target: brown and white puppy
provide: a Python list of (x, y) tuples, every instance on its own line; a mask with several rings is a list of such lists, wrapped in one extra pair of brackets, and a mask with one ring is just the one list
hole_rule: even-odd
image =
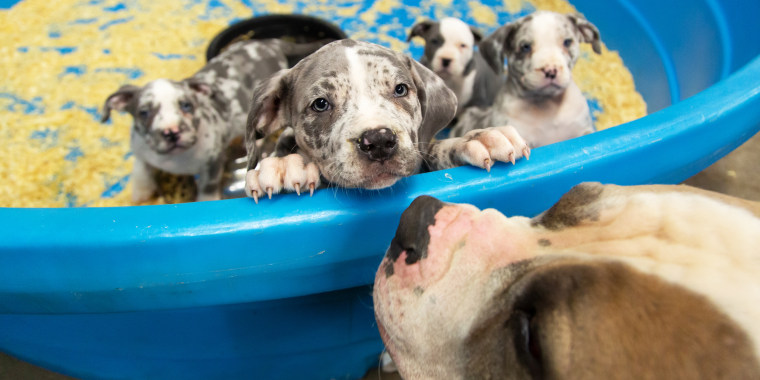
[(486, 61), (499, 73), (503, 72), (505, 57), (507, 61), (507, 73), (506, 82), (499, 92), (491, 108), (474, 108), (465, 112), (452, 130), (452, 136), (459, 136), (474, 128), (481, 128), (496, 125), (513, 125), (532, 147), (538, 147), (588, 134), (594, 131), (587, 101), (573, 80), (571, 71), (580, 54), (579, 43), (590, 43), (597, 54), (601, 53), (601, 43), (598, 29), (580, 15), (567, 15), (544, 11), (539, 11), (502, 26), (479, 44), (480, 51)]
[(483, 38), (480, 32), (468, 25), (460, 19), (448, 17), (443, 19), (439, 22), (428, 20), (415, 24), (409, 34), (407, 42), (417, 35), (425, 40), (424, 54), (419, 60), (424, 66), (430, 69), (443, 79), (445, 84), (455, 93), (458, 102), (457, 115), (470, 106), (487, 107), (492, 104), (502, 82), (500, 76), (483, 58), (475, 48), (476, 44)]
[(153, 80), (142, 87), (126, 84), (109, 96), (104, 104), (102, 122), (109, 120), (111, 110), (126, 111), (132, 115), (131, 148), (134, 155), (134, 162), (131, 180), (133, 187), (132, 197), (134, 202), (142, 202), (153, 196), (157, 189), (155, 178), (156, 169), (179, 175), (196, 175), (197, 201), (220, 199), (222, 169), (225, 162), (225, 151), (232, 139), (243, 136), (253, 90), (258, 83), (280, 70), (287, 67), (288, 57), (309, 54), (328, 41), (305, 44), (296, 44), (274, 39), (237, 42), (231, 45), (190, 78), (179, 81), (164, 79)]
[[(434, 135), (449, 123), (456, 111), (456, 98), (439, 77), (410, 57), (375, 44), (350, 40), (340, 40), (325, 46), (290, 69), (281, 71), (259, 87), (255, 92), (247, 129), (248, 169), (246, 177), (246, 194), (256, 199), (282, 191), (313, 191), (323, 180), (334, 186), (350, 188), (378, 189), (390, 186), (403, 177), (412, 175), (424, 170), (435, 170), (469, 164), (489, 169), (495, 161), (514, 161), (530, 153), (523, 139), (510, 126), (471, 131), (462, 137), (433, 141)], [(256, 168), (260, 154), (255, 143), (256, 136), (272, 134), (283, 129), (275, 155), (264, 158)]]
[(533, 218), (507, 217), (492, 209), (482, 211), (470, 205), (447, 204), (430, 197), (420, 197), (403, 213), (398, 230), (376, 274), (374, 293), (375, 312), (382, 338), (404, 379), (525, 378), (570, 379), (628, 378), (633, 379), (760, 379), (760, 219), (760, 204), (684, 186), (650, 186), (624, 187), (587, 183), (574, 187), (547, 211)]

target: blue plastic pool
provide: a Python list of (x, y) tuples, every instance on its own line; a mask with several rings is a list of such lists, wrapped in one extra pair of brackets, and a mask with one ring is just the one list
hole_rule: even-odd
[(494, 207), (507, 214), (533, 215), (549, 206), (575, 183), (591, 180), (618, 184), (679, 183), (726, 154), (760, 129), (760, 35), (756, 26), (760, 3), (725, 0), (613, 0), (607, 1), (577, 0), (572, 3), (600, 28), (607, 47), (619, 51), (649, 106), (649, 116), (615, 128), (535, 150), (530, 161), (495, 166), (490, 173), (467, 167), (413, 176), (384, 191), (318, 191), (313, 198), (285, 195), (256, 205), (247, 199), (190, 204), (96, 209), (0, 209), (0, 349), (22, 359), (70, 375), (87, 378), (358, 378), (375, 365), (382, 346), (374, 321), (370, 288), (376, 268), (393, 234), (400, 213), (417, 195), (430, 194), (446, 201), (472, 203), (480, 207)]

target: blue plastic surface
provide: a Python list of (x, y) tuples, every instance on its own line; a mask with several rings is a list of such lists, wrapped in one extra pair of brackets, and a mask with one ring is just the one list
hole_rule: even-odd
[(715, 161), (760, 130), (760, 33), (755, 33), (760, 4), (727, 0), (639, 1), (622, 0), (603, 2), (584, 0), (573, 4), (600, 28), (605, 44), (619, 52), (635, 77), (637, 87), (655, 113), (625, 125), (534, 150), (531, 160), (512, 165), (496, 165), (491, 172), (465, 167), (414, 176), (382, 191), (320, 190), (313, 197), (286, 195), (255, 204), (248, 199), (189, 204), (98, 209), (0, 209), (0, 349), (36, 364), (79, 377), (134, 378), (218, 378), (259, 376), (263, 378), (358, 378), (374, 363), (382, 347), (373, 317), (369, 285), (404, 208), (418, 195), (428, 194), (450, 202), (465, 202), (498, 209), (509, 215), (533, 215), (548, 207), (575, 183), (592, 180), (618, 184), (679, 183)]

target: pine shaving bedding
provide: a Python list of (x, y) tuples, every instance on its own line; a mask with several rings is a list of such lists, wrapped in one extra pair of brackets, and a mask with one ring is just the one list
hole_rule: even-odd
[[(370, 41), (419, 57), (423, 47), (416, 41), (405, 43), (408, 30), (416, 21), (428, 18), (459, 17), (488, 34), (500, 25), (538, 9), (571, 12), (576, 10), (563, 0), (507, 0), (486, 6), (479, 2), (454, 2), (447, 0), (408, 1), (410, 5), (401, 0), (308, 2), (197, 0), (170, 2), (137, 0), (107, 1), (63, 1), (23, 0), (9, 10), (0, 10), (0, 34), (4, 42), (0, 48), (0, 69), (4, 74), (0, 87), (0, 186), (0, 207), (88, 207), (132, 205), (129, 180), (132, 164), (129, 142), (131, 118), (128, 114), (113, 114), (111, 122), (100, 124), (100, 109), (105, 98), (124, 83), (140, 85), (157, 78), (181, 79), (190, 76), (205, 64), (205, 51), (209, 41), (231, 23), (255, 15), (274, 13), (301, 13), (323, 18), (337, 24), (352, 38)], [(646, 105), (635, 89), (632, 77), (617, 53), (604, 48), (601, 55), (594, 54), (584, 45), (584, 53), (574, 69), (575, 80), (593, 105), (596, 128), (600, 130), (646, 116)], [(150, 204), (164, 203), (159, 197)]]

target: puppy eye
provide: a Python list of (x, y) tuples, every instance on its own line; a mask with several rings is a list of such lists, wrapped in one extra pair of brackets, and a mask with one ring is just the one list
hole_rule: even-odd
[(467, 45), (465, 44), (460, 44), (460, 48), (467, 48)]
[(439, 45), (441, 44), (441, 40), (437, 38), (434, 38), (430, 40), (430, 43), (433, 45)]
[(181, 111), (187, 113), (192, 113), (193, 111), (193, 106), (190, 102), (184, 101), (180, 101), (179, 104)]
[(529, 54), (532, 50), (532, 45), (533, 44), (525, 42), (527, 43), (522, 43), (520, 46), (520, 52), (524, 54)]
[(566, 38), (563, 43), (566, 48), (568, 48), (572, 45), (573, 41), (571, 38)]
[(322, 112), (326, 111), (330, 108), (330, 104), (326, 99), (322, 98), (317, 98), (319, 99), (314, 100), (311, 106), (312, 109), (317, 112)]
[(407, 95), (408, 93), (408, 88), (406, 84), (398, 84), (395, 88), (394, 92), (394, 96), (397, 97), (403, 97)]
[(142, 119), (147, 119), (149, 115), (149, 110), (145, 109), (143, 109), (138, 111), (138, 117)]

